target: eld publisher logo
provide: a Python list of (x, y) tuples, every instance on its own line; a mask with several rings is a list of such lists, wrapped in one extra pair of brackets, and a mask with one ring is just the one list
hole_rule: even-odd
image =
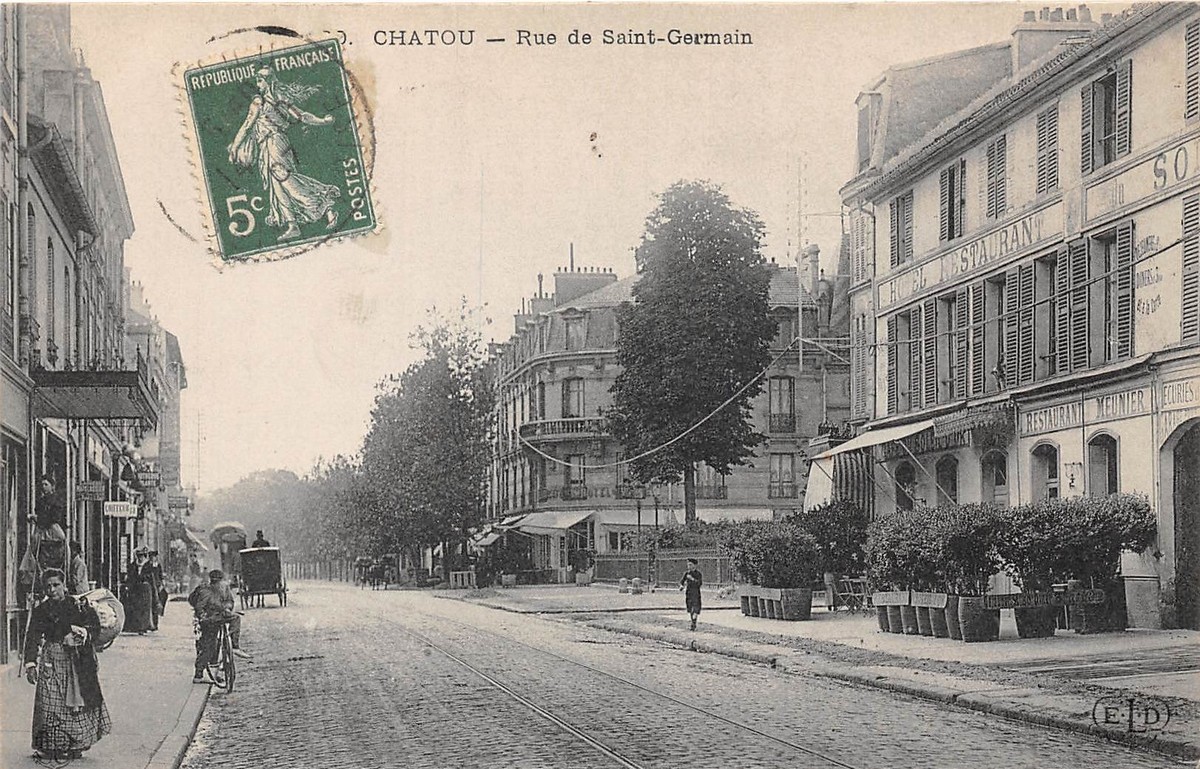
[(1120, 727), (1131, 733), (1161, 732), (1170, 720), (1170, 708), (1166, 701), (1154, 698), (1110, 696), (1097, 700), (1092, 711), (1093, 722), (1099, 727)]

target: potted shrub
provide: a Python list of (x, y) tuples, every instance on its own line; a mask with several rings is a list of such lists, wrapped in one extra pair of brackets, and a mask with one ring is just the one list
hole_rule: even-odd
[(1140, 552), (1156, 541), (1156, 520), (1147, 498), (1139, 494), (1116, 494), (1103, 497), (1082, 497), (1058, 501), (1057, 513), (1067, 524), (1060, 528), (1063, 542), (1060, 570), (1081, 582), (1084, 587), (1099, 588), (1105, 592), (1104, 603), (1084, 605), (1076, 612), (1076, 632), (1087, 633), (1124, 630), (1127, 624), (1123, 583), (1119, 577), (1121, 552), (1125, 550)]
[(814, 539), (794, 524), (785, 522), (747, 522), (730, 528), (722, 543), (722, 549), (730, 556), (733, 566), (745, 584), (740, 591), (743, 613), (785, 620), (802, 620), (811, 617), (812, 585), (816, 577), (816, 545)]
[[(807, 510), (798, 510), (784, 519), (788, 523), (794, 524), (813, 537), (816, 547), (815, 570), (824, 576), (823, 582), (832, 586), (840, 576), (861, 574), (865, 567), (865, 555), (864, 551), (869, 521), (868, 516), (852, 501), (831, 501)], [(831, 609), (834, 605), (834, 595), (829, 598)]]
[(1000, 509), (996, 505), (975, 503), (942, 506), (935, 527), (941, 546), (941, 578), (947, 589), (947, 627), (953, 639), (956, 629), (952, 626), (950, 607), (957, 603), (958, 635), (966, 642), (999, 640), (999, 611), (983, 609), (982, 598), (986, 593), (990, 576), (1001, 569), (997, 545), (1003, 522)]
[(921, 545), (916, 539), (920, 527), (918, 511), (898, 510), (871, 523), (868, 529), (866, 552), (868, 575), (873, 587), (883, 592), (882, 596), (877, 594), (876, 606), (879, 613), (879, 624), (883, 630), (885, 614), (887, 630), (894, 633), (918, 632), (915, 609), (910, 605), (909, 592), (917, 566), (923, 557), (920, 551)]
[[(998, 553), (1007, 571), (1024, 593), (1052, 591), (1054, 585), (1066, 577), (1062, 572), (1064, 540), (1063, 525), (1070, 525), (1064, 517), (1064, 501), (1048, 499), (1011, 508), (1003, 512), (1005, 522), (998, 544)], [(1023, 638), (1054, 636), (1059, 606), (1036, 606), (1014, 609), (1018, 633)]]

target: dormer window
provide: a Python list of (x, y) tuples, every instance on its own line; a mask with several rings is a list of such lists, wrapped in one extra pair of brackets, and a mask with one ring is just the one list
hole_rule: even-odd
[(585, 333), (585, 318), (582, 316), (565, 318), (566, 350), (571, 351), (584, 349), (586, 340)]
[(876, 93), (864, 93), (858, 98), (857, 142), (857, 172), (861, 173), (870, 167), (874, 143), (874, 129), (877, 121), (881, 96)]

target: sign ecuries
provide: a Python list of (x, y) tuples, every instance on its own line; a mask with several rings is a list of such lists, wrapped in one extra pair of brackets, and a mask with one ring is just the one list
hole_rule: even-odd
[(79, 500), (86, 501), (102, 501), (106, 500), (108, 483), (102, 480), (96, 481), (81, 481), (76, 484), (76, 496)]
[(105, 516), (111, 517), (132, 518), (136, 516), (137, 510), (133, 503), (128, 501), (110, 501), (104, 503), (104, 512)]

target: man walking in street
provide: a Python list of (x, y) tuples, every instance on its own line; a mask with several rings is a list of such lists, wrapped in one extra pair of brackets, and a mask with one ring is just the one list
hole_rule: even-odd
[(189, 596), (188, 600), (200, 625), (200, 638), (198, 642), (193, 683), (212, 683), (205, 675), (209, 667), (217, 658), (216, 644), (221, 623), (229, 619), (229, 631), (234, 655), (247, 660), (251, 656), (240, 648), (240, 616), (233, 610), (234, 602), (231, 590), (224, 580), (224, 573), (218, 569), (209, 572), (209, 582), (198, 586)]
[(690, 617), (690, 629), (695, 631), (698, 617), (701, 611), (701, 588), (703, 580), (702, 575), (698, 567), (698, 561), (694, 558), (687, 559), (688, 569), (680, 580), (680, 589), (685, 591), (686, 609)]

